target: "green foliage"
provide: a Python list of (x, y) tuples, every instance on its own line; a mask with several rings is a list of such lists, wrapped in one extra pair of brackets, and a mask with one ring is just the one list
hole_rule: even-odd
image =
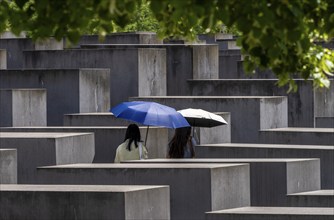
[(211, 33), (228, 31), (240, 35), (237, 42), (246, 56), (245, 63), (246, 72), (252, 73), (256, 69), (271, 68), (279, 79), (279, 86), (289, 84), (292, 91), (297, 88), (292, 78), (297, 77), (306, 79), (313, 78), (315, 87), (329, 87), (328, 77), (334, 73), (334, 51), (315, 45), (316, 41), (325, 41), (334, 38), (334, 0), (297, 0), (293, 1), (283, 0), (164, 0), (82, 0), (78, 1), (64, 0), (0, 0), (0, 32), (9, 29), (17, 35), (22, 31), (28, 31), (31, 37), (35, 39), (53, 36), (57, 39), (64, 37), (75, 43), (83, 33), (96, 33), (102, 35), (117, 31), (156, 31), (161, 38), (179, 38), (191, 40), (195, 40), (198, 33)]
[(130, 18), (130, 23), (120, 30), (121, 31), (129, 32), (134, 31), (145, 31), (158, 32), (159, 28), (159, 25), (150, 8), (150, 2), (146, 1), (143, 1), (141, 5), (135, 10), (133, 17)]

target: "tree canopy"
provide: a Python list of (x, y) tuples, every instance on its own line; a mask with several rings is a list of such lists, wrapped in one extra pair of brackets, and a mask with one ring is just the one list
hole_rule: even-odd
[(103, 35), (120, 30), (138, 30), (151, 25), (152, 31), (157, 30), (157, 35), (163, 38), (172, 37), (176, 38), (180, 37), (190, 40), (194, 40), (199, 31), (206, 33), (215, 33), (223, 24), (229, 27), (234, 27), (240, 34), (236, 40), (245, 55), (245, 67), (248, 72), (252, 72), (257, 68), (270, 68), (279, 79), (279, 85), (289, 84), (291, 89), (295, 88), (294, 78), (314, 79), (314, 87), (329, 87), (329, 77), (333, 76), (334, 68), (334, 51), (318, 44), (334, 38), (334, 0), (300, 0), (296, 1), (280, 0), (154, 0), (82, 0), (78, 1), (62, 0), (0, 0), (0, 33), (8, 29), (17, 35), (26, 30), (33, 39), (37, 39), (52, 36), (59, 40), (64, 37), (68, 38), (71, 42), (76, 42), (83, 33), (96, 33)]

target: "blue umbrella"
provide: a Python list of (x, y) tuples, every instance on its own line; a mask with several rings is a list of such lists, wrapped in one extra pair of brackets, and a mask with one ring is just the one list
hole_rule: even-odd
[[(140, 123), (144, 125), (153, 126), (157, 126), (171, 128), (187, 127), (190, 126), (186, 119), (178, 112), (173, 108), (154, 102), (140, 101), (133, 101), (131, 102), (124, 102), (116, 106), (110, 110), (115, 116), (121, 118), (129, 120)], [(147, 133), (146, 132), (145, 144), (147, 137)]]

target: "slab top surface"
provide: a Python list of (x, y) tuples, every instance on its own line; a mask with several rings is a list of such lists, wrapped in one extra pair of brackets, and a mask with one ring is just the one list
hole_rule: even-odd
[(324, 133), (334, 133), (334, 128), (317, 128), (299, 127), (288, 127), (284, 128), (280, 128), (266, 129), (260, 131), (273, 131), (290, 132), (307, 132)]
[(0, 132), (0, 139), (3, 138), (44, 138), (59, 138), (76, 136), (80, 136), (85, 135), (92, 134), (94, 133), (71, 133), (65, 132), (67, 133), (51, 132)]
[(191, 158), (189, 159), (155, 159), (135, 160), (124, 161), (121, 163), (247, 163), (252, 162), (256, 163), (257, 162), (264, 163), (266, 162), (273, 163), (277, 162), (278, 163), (306, 161), (320, 160), (317, 158), (229, 158), (225, 159), (217, 158), (208, 158), (204, 159), (196, 158)]
[(207, 213), (220, 214), (218, 213), (249, 214), (272, 215), (334, 215), (334, 210), (331, 206), (331, 208), (324, 208), (302, 207), (242, 207), (240, 208), (228, 209), (224, 210), (209, 212)]
[(152, 100), (159, 99), (197, 99), (205, 99), (203, 100), (212, 99), (261, 99), (266, 98), (270, 99), (281, 98), (285, 98), (285, 96), (153, 96), (155, 97), (149, 96), (142, 96), (138, 97), (132, 97), (130, 98), (141, 99), (148, 99)]
[(327, 150), (334, 150), (334, 146), (330, 145), (297, 145), (277, 144), (263, 144), (245, 143), (222, 143), (218, 144), (205, 144), (199, 145), (197, 146), (206, 147), (215, 147), (219, 148), (220, 147), (224, 148), (228, 147), (235, 148), (268, 148), (287, 149), (299, 149), (320, 150), (318, 149)]
[(72, 164), (64, 165), (48, 166), (40, 167), (38, 168), (49, 169), (117, 169), (119, 168), (124, 169), (122, 168), (131, 169), (145, 169), (149, 168), (162, 169), (171, 169), (169, 168), (178, 169), (202, 169), (221, 168), (247, 165), (245, 164), (237, 164), (239, 163), (231, 164), (233, 163), (227, 164), (202, 164), (196, 163), (192, 164), (180, 163), (166, 163), (144, 164), (135, 164), (125, 163), (121, 164), (113, 163), (98, 163), (94, 164), (88, 163), (83, 163), (79, 164)]
[(331, 189), (327, 190), (319, 190), (313, 191), (303, 192), (291, 194), (288, 195), (299, 196), (297, 195), (304, 196), (333, 196), (334, 198), (334, 190), (330, 190)]
[(149, 189), (166, 187), (167, 186), (141, 185), (38, 185), (26, 184), (28, 185), (20, 184), (0, 184), (0, 192), (3, 191), (41, 191), (72, 192), (70, 191), (79, 192), (114, 192), (125, 192), (142, 190)]

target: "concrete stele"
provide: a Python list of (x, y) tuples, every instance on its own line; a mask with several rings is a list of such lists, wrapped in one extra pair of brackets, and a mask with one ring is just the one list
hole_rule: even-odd
[(324, 208), (286, 207), (243, 207), (241, 208), (229, 209), (225, 210), (210, 212), (206, 213), (206, 220), (216, 220), (220, 219), (229, 220), (266, 220), (270, 219), (281, 220), (304, 220), (306, 219), (329, 220), (333, 219), (334, 214), (333, 213), (333, 208)]
[(16, 149), (0, 149), (0, 184), (16, 184), (17, 182), (17, 153)]
[(0, 69), (7, 69), (7, 51), (3, 49), (0, 49)]
[(249, 166), (246, 164), (75, 164), (71, 165), (67, 165), (43, 167), (38, 168), (38, 175), (39, 183), (46, 184), (104, 184), (108, 185), (112, 184), (149, 185), (170, 185), (171, 201), (171, 218), (179, 220), (190, 219), (204, 219), (204, 212), (207, 210), (217, 210), (232, 207), (241, 207), (250, 205), (249, 188)]
[(333, 159), (334, 155), (334, 150), (333, 146), (326, 145), (299, 145), (277, 144), (263, 144), (241, 143), (224, 143), (220, 144), (212, 144), (200, 145), (196, 147), (196, 153), (197, 157), (204, 158), (320, 158), (321, 176), (321, 189), (334, 189), (334, 163)]
[(18, 171), (17, 180), (18, 183), (34, 183), (36, 180), (36, 167), (41, 166), (76, 163), (85, 162), (90, 163), (93, 161), (94, 153), (94, 133), (54, 133), (48, 132), (49, 133), (30, 132), (0, 132), (0, 139), (1, 143), (0, 148), (13, 148), (17, 150), (17, 167)]
[(300, 192), (316, 190), (320, 189), (320, 159), (285, 159), (281, 158), (277, 159), (275, 158), (271, 159), (255, 158), (232, 158), (224, 159), (212, 158), (208, 159), (200, 158), (194, 158), (190, 159), (155, 159), (139, 160), (125, 161), (122, 163), (132, 163), (141, 164), (146, 163), (150, 164), (159, 163), (186, 163), (213, 164), (236, 163), (248, 163), (250, 166), (250, 180), (251, 206), (288, 206), (288, 201), (286, 195), (293, 192)]
[(0, 126), (46, 126), (47, 122), (47, 93), (46, 89), (0, 89)]
[(137, 219), (170, 219), (170, 207), (169, 186), (155, 186), (103, 185), (15, 185), (0, 185), (0, 191), (1, 195), (0, 200), (0, 219), (4, 220), (19, 219), (32, 219), (36, 220), (55, 219), (97, 219), (106, 220), (111, 218), (128, 220)]

